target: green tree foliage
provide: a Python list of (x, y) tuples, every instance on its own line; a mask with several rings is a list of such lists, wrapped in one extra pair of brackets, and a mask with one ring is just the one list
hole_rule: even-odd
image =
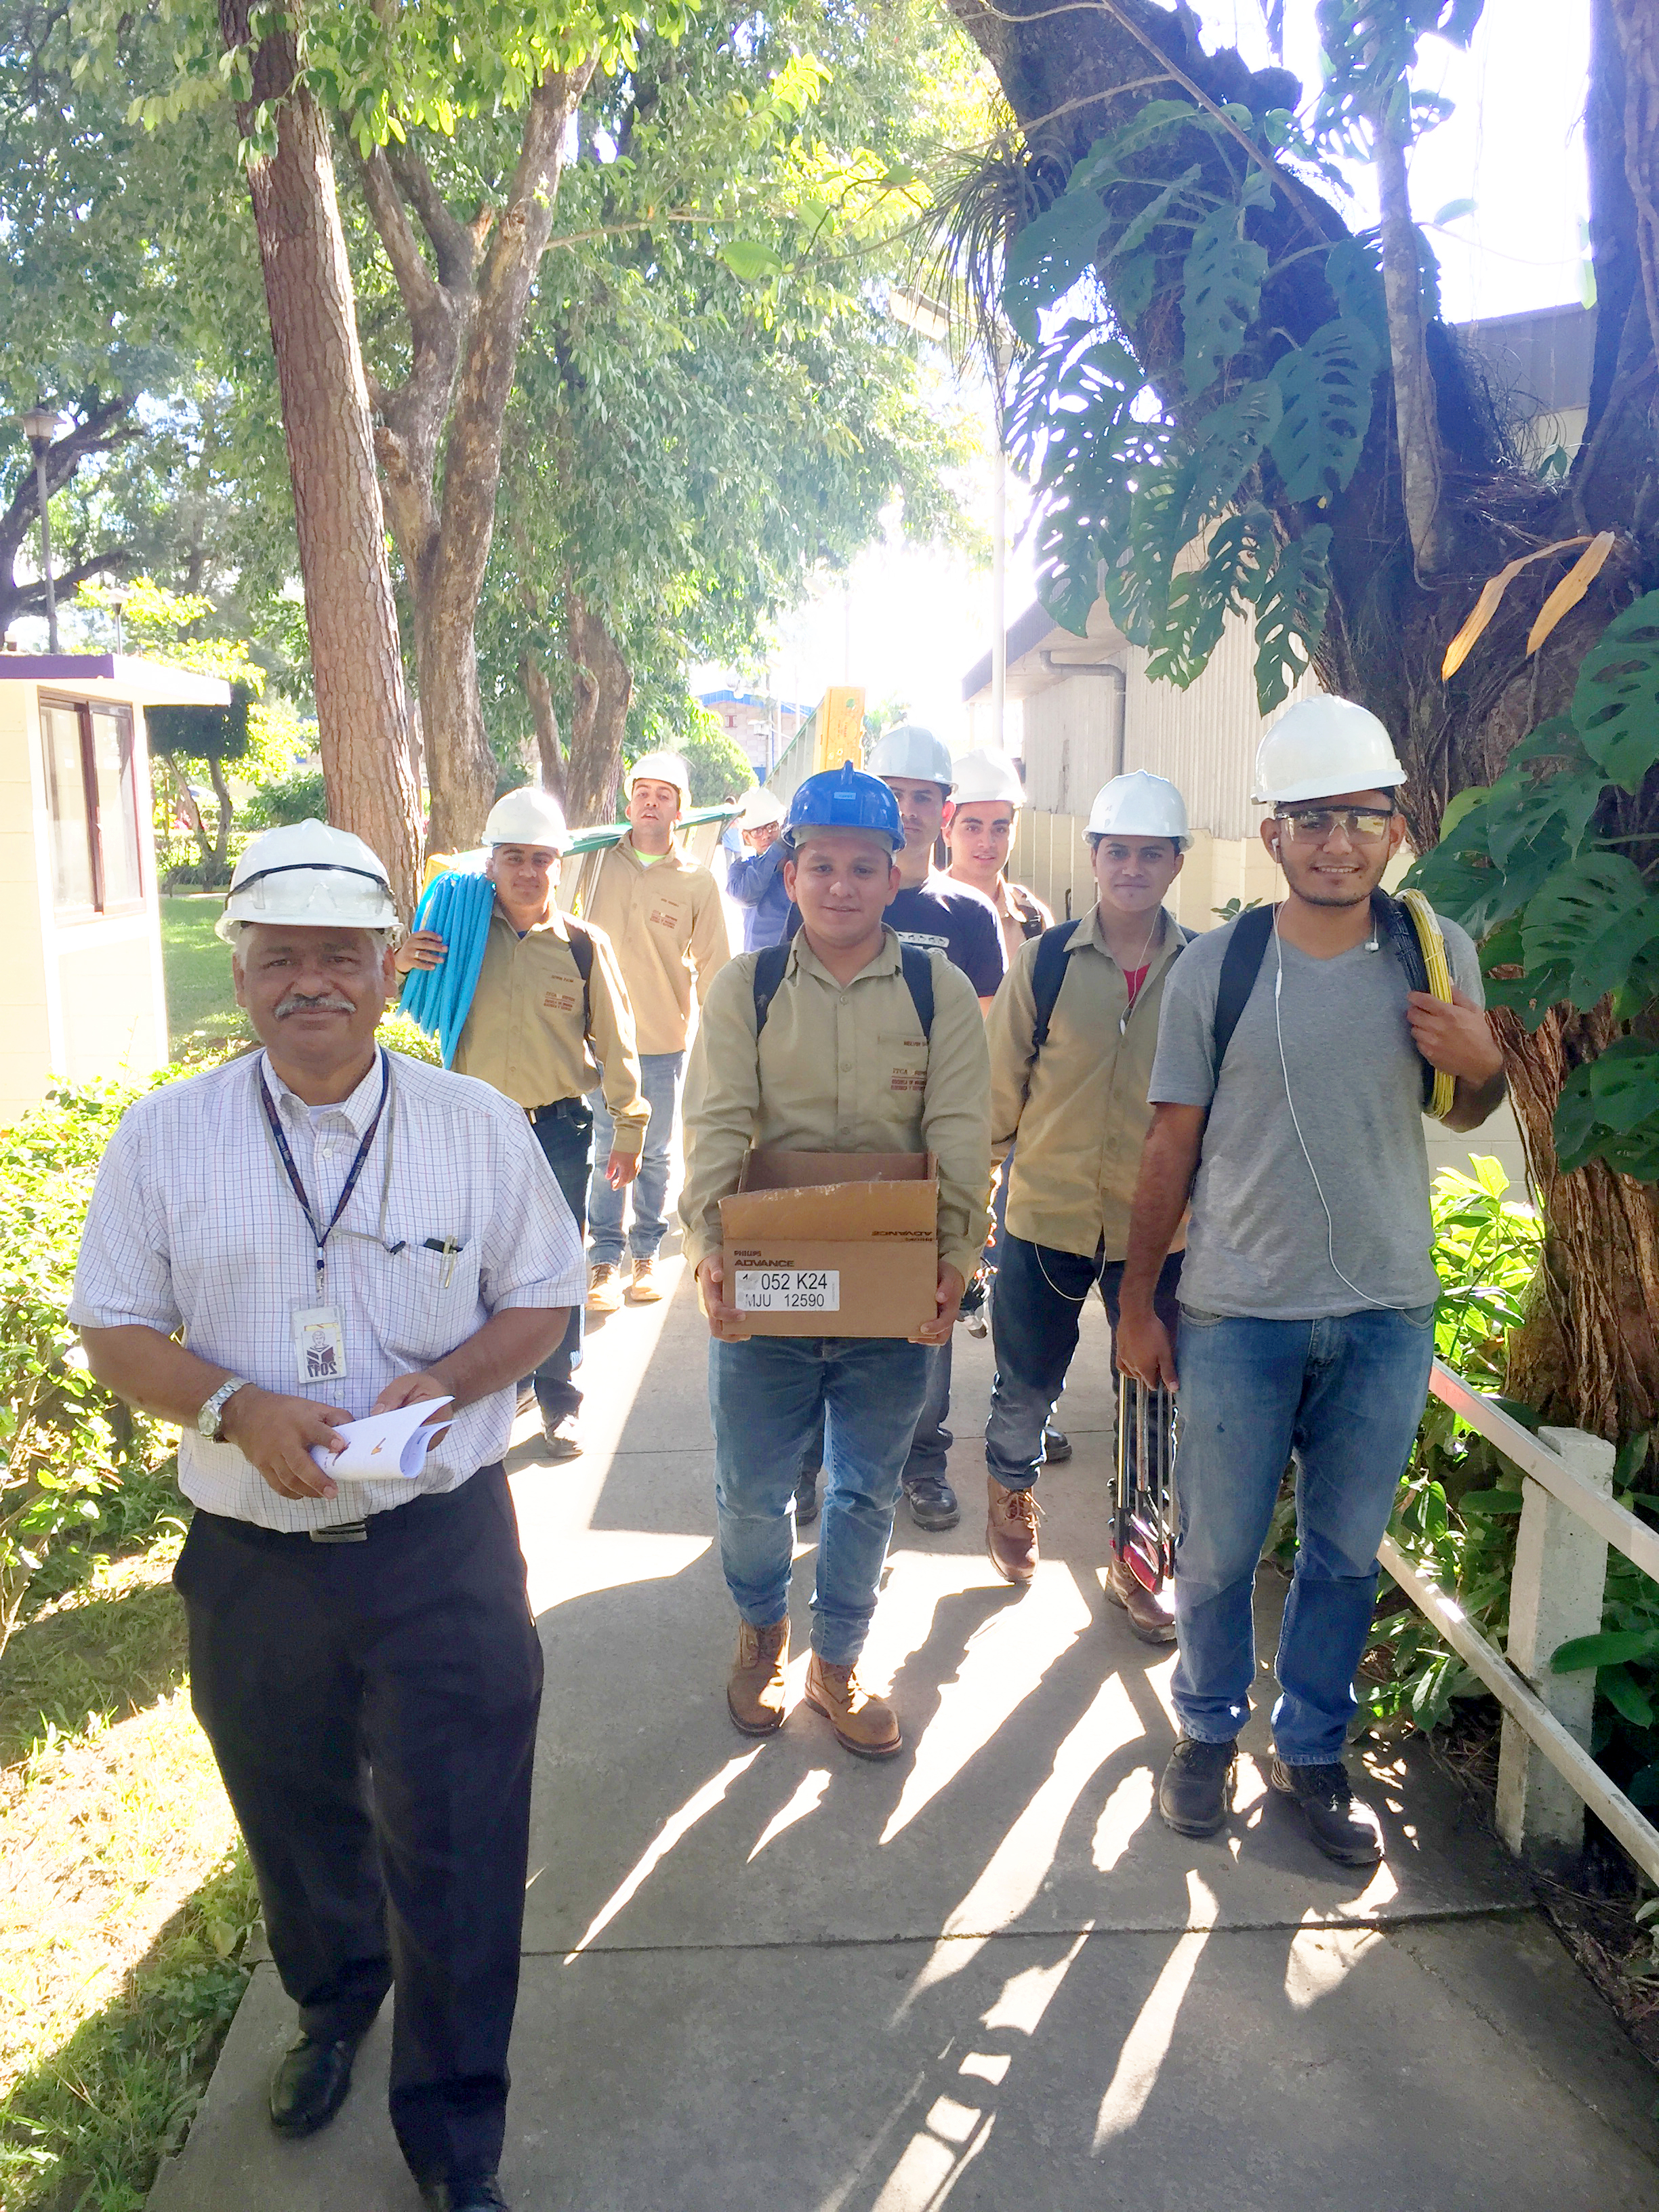
[(1582, 664), (1570, 714), (1546, 721), (1513, 750), (1497, 782), (1461, 793), (1443, 816), (1441, 842), (1412, 872), (1435, 903), (1481, 939), (1491, 1002), (1510, 1008), (1530, 1032), (1561, 1004), (1590, 1014), (1607, 999), (1617, 1030), (1599, 1054), (1571, 1070), (1555, 1111), (1555, 1143), (1562, 1169), (1571, 1173), (1595, 1158), (1644, 1183), (1659, 1183), (1659, 836), (1636, 828), (1644, 783), (1659, 762), (1659, 592), (1648, 593), (1616, 616)]
[(690, 773), (691, 803), (696, 806), (714, 805), (727, 798), (739, 796), (757, 781), (754, 772), (745, 755), (711, 714), (699, 709), (700, 726), (678, 740), (678, 750)]
[(566, 170), (556, 233), (521, 353), (481, 639), (486, 708), (500, 753), (522, 748), (532, 733), (524, 663), (530, 654), (550, 674), (566, 742), (575, 716), (572, 607), (601, 618), (634, 679), (629, 744), (684, 716), (687, 663), (749, 658), (777, 611), (798, 602), (816, 568), (842, 565), (881, 532), (883, 511), (896, 500), (908, 532), (934, 538), (963, 532), (950, 471), (969, 449), (960, 412), (930, 386), (914, 338), (884, 313), (878, 279), (902, 265), (902, 232), (915, 215), (917, 144), (939, 131), (960, 84), (948, 33), (931, 9), (904, 0), (853, 13), (801, 0), (763, 23), (721, 9), (700, 11), (677, 43), (642, 36), (634, 67), (591, 91), (582, 115), (582, 157)]

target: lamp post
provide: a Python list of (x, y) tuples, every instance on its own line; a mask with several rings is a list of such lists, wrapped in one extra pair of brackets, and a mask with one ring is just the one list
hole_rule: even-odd
[(115, 625), (115, 651), (118, 657), (124, 653), (123, 617), (129, 594), (125, 588), (118, 582), (111, 586), (106, 595), (106, 600), (113, 616)]
[(52, 574), (46, 459), (58, 428), (58, 412), (37, 407), (21, 416), (22, 428), (34, 458), (40, 520), (43, 574), (47, 618), (49, 653), (57, 656), (59, 648), (54, 586)]

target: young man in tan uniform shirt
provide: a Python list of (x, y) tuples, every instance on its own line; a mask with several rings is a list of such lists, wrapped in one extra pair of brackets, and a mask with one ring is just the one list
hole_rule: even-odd
[[(562, 811), (549, 795), (526, 787), (499, 799), (485, 823), (486, 872), (497, 890), (483, 964), (453, 1063), (454, 1072), (483, 1080), (524, 1108), (580, 1231), (586, 1202), (594, 1115), (586, 1095), (602, 1074), (608, 1126), (600, 1176), (617, 1193), (635, 1178), (647, 1126), (632, 1012), (611, 945), (601, 930), (564, 917), (555, 900), (559, 858), (568, 837)], [(571, 1311), (562, 1342), (535, 1372), (535, 1393), (550, 1455), (564, 1460), (579, 1455), (581, 1394), (571, 1379), (582, 1358), (583, 1316), (580, 1306)], [(447, 951), (443, 937), (425, 930), (410, 936), (396, 955), (399, 972), (440, 966)], [(586, 942), (588, 975), (582, 976), (572, 933)]]
[[(787, 882), (804, 919), (762, 1024), (755, 998), (757, 952), (741, 956), (715, 983), (693, 1050), (687, 1089), (687, 1171), (679, 1213), (711, 1331), (709, 1386), (722, 1567), (741, 1621), (727, 1703), (735, 1725), (746, 1735), (768, 1735), (783, 1722), (795, 1468), (822, 1433), (828, 1474), (813, 1598), (813, 1651), (805, 1694), (851, 1752), (879, 1759), (901, 1748), (892, 1708), (860, 1688), (854, 1672), (873, 1613), (903, 1470), (926, 1386), (931, 1348), (948, 1341), (967, 1277), (984, 1245), (989, 1172), (987, 1049), (974, 988), (941, 951), (904, 948), (882, 916), (898, 884), (891, 854), (903, 842), (898, 806), (882, 782), (848, 766), (808, 778), (791, 799)], [(719, 1201), (736, 1190), (746, 1152), (757, 1144), (815, 1152), (933, 1152), (939, 1172), (937, 1314), (913, 1339), (761, 1337), (726, 1341), (722, 1333), (744, 1318), (725, 1298)], [(904, 966), (920, 969), (921, 1008)]]
[(1024, 797), (1018, 770), (1008, 756), (988, 750), (960, 757), (954, 764), (955, 780), (944, 818), (944, 835), (950, 858), (949, 877), (982, 893), (997, 911), (1010, 971), (1024, 944), (1054, 924), (1053, 913), (1024, 885), (1012, 882), (1006, 874), (1015, 820)]
[[(626, 836), (605, 854), (584, 913), (611, 939), (635, 1016), (642, 1092), (650, 1110), (627, 1242), (633, 1265), (627, 1293), (630, 1304), (653, 1302), (662, 1295), (654, 1278), (654, 1261), (664, 1236), (670, 1156), (695, 983), (699, 1004), (731, 956), (729, 934), (719, 887), (711, 872), (684, 859), (673, 845), (673, 829), (689, 802), (689, 773), (678, 755), (660, 753), (641, 757), (629, 772)], [(621, 1267), (624, 1249), (624, 1197), (595, 1175), (587, 1210), (592, 1248), (588, 1310), (615, 1312), (622, 1300)], [(596, 1149), (602, 1150), (611, 1136), (611, 1117), (597, 1092), (593, 1097)]]
[[(1097, 796), (1087, 835), (1099, 897), (1064, 941), (1064, 965), (1045, 1036), (1039, 1044), (1036, 979), (1042, 938), (1024, 945), (988, 1017), (994, 1147), (1015, 1147), (1008, 1164), (1006, 1218), (991, 1315), (996, 1365), (987, 1439), (988, 1553), (1009, 1582), (1029, 1583), (1038, 1557), (1035, 1487), (1042, 1464), (1043, 1429), (1077, 1346), (1082, 1304), (1098, 1288), (1115, 1333), (1132, 1202), (1152, 1110), (1146, 1102), (1164, 981), (1186, 939), (1161, 902), (1182, 866), (1188, 837), (1184, 805), (1174, 785), (1144, 773), (1116, 779)], [(1132, 1626), (1148, 1641), (1173, 1641), (1173, 1620), (1115, 1560), (1106, 1594), (1129, 1611)], [(1178, 1235), (1158, 1282), (1158, 1310), (1174, 1317), (1182, 1242)]]

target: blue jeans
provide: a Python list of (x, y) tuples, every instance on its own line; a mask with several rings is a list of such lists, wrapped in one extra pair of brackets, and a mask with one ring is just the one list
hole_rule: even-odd
[(1184, 1732), (1204, 1741), (1227, 1742), (1244, 1726), (1255, 1668), (1252, 1601), (1255, 1575), (1285, 1467), (1295, 1460), (1298, 1547), (1274, 1668), (1282, 1690), (1272, 1715), (1275, 1748), (1287, 1765), (1319, 1765), (1339, 1759), (1356, 1704), (1352, 1679), (1371, 1632), (1377, 1553), (1424, 1408), (1433, 1351), (1433, 1306), (1410, 1310), (1369, 1310), (1310, 1322), (1221, 1317), (1182, 1307), (1176, 1350), (1179, 1371), (1176, 1601), (1180, 1646), (1171, 1692)]
[[(1093, 1258), (1045, 1248), (1005, 1231), (991, 1318), (995, 1366), (986, 1440), (987, 1470), (1011, 1490), (1028, 1488), (1036, 1481), (1042, 1466), (1043, 1427), (1062, 1389), (1079, 1340), (1081, 1311), (1091, 1289), (1097, 1286), (1115, 1337), (1124, 1261), (1103, 1259), (1103, 1244)], [(1165, 1259), (1154, 1290), (1155, 1310), (1172, 1332), (1178, 1318), (1176, 1296), (1183, 1255), (1175, 1252)]]
[(633, 1218), (626, 1244), (634, 1258), (654, 1259), (667, 1231), (665, 1212), (669, 1176), (669, 1155), (676, 1120), (679, 1082), (684, 1059), (683, 1053), (641, 1055), (641, 1091), (650, 1110), (636, 1181), (619, 1192), (611, 1190), (604, 1173), (614, 1143), (614, 1124), (600, 1090), (592, 1093), (593, 1166), (587, 1208), (593, 1261), (619, 1267), (624, 1253), (624, 1212), (631, 1191)]
[(943, 1480), (945, 1476), (948, 1455), (955, 1439), (945, 1424), (949, 1417), (952, 1383), (952, 1340), (947, 1338), (941, 1346), (917, 1347), (924, 1352), (927, 1362), (925, 1390), (903, 1470), (903, 1480), (907, 1486), (919, 1480)]
[(812, 1601), (814, 1647), (825, 1664), (850, 1665), (861, 1650), (873, 1614), (906, 1457), (924, 1390), (927, 1348), (892, 1339), (755, 1339), (738, 1343), (710, 1342), (708, 1395), (715, 1444), (716, 1498), (722, 1566), (728, 1588), (742, 1618), (757, 1627), (775, 1624), (787, 1615), (793, 1534), (791, 1503), (798, 1469), (810, 1445), (823, 1433), (827, 1474)]
[[(590, 1170), (592, 1115), (586, 1100), (574, 1097), (538, 1109), (532, 1127), (580, 1234), (583, 1227)], [(571, 1311), (562, 1341), (534, 1372), (534, 1384), (538, 1407), (546, 1424), (579, 1412), (582, 1396), (570, 1378), (581, 1362), (586, 1312), (580, 1299)]]

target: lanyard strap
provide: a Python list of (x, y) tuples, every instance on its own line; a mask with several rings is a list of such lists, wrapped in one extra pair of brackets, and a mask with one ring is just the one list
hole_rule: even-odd
[[(374, 1145), (389, 1097), (392, 1077), (390, 1055), (381, 1048), (382, 1087), (371, 1123), (362, 1138), (337, 1204), (325, 1228), (320, 1229), (264, 1078), (263, 1063), (258, 1070), (258, 1088), (269, 1130), (280, 1162), (313, 1234), (316, 1253), (316, 1267), (319, 1289), (325, 1274), (326, 1243), (345, 1211)], [(388, 1135), (388, 1177), (390, 1164), (390, 1139)]]

